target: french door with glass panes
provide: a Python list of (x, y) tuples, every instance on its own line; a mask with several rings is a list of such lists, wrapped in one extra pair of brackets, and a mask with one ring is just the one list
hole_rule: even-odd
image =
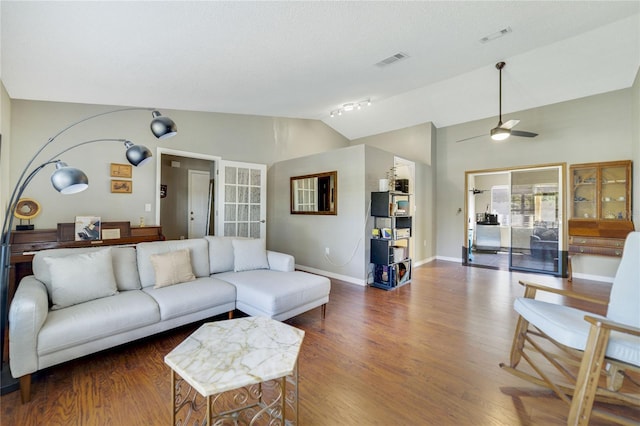
[(218, 164), (217, 200), (216, 205), (217, 221), (216, 234), (222, 236), (235, 236), (257, 238), (266, 238), (266, 165), (261, 164), (245, 163), (221, 160)]

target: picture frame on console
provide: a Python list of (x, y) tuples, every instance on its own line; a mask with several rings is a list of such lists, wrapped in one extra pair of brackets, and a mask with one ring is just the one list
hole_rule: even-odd
[(75, 241), (83, 241), (100, 240), (101, 236), (101, 218), (96, 216), (76, 216), (75, 221)]

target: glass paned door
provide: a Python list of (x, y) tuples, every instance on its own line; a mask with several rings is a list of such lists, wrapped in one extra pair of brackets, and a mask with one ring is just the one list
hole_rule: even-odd
[(593, 167), (588, 168), (574, 169), (571, 176), (574, 196), (572, 202), (572, 209), (571, 218), (577, 218), (593, 219), (597, 218), (597, 200), (596, 196), (597, 174), (597, 169)]
[(217, 235), (262, 238), (266, 238), (266, 165), (260, 164), (220, 161), (218, 172), (218, 200), (223, 200), (217, 211), (218, 220)]
[(563, 262), (561, 247), (563, 231), (562, 226), (562, 171), (561, 167), (551, 167), (513, 171), (511, 175), (511, 234), (510, 269), (537, 272), (544, 272), (556, 274), (562, 274)]

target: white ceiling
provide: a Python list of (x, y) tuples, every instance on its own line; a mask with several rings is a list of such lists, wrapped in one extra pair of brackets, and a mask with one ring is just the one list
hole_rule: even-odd
[[(368, 2), (300, 1), (296, 2), (130, 1), (39, 2), (2, 0), (0, 76), (11, 98), (290, 117), (321, 120), (351, 139), (431, 121), (438, 128), (498, 114), (498, 72), (493, 65), (502, 59), (508, 63), (503, 73), (503, 114), (631, 86), (640, 66), (640, 2), (530, 1), (462, 1)], [(371, 107), (330, 119), (329, 112), (347, 102), (371, 98)], [(410, 57), (382, 69), (374, 64), (401, 51)], [(479, 43), (480, 38), (510, 26), (513, 32), (486, 44)]]

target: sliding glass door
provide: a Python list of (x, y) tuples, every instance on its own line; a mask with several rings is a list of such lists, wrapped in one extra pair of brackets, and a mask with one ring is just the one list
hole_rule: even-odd
[(515, 168), (471, 171), (466, 171), (465, 235), (466, 240), (463, 249), (463, 264), (493, 268), (545, 273), (560, 276), (565, 276), (567, 260), (564, 237), (565, 186), (566, 164), (553, 164)]
[(562, 251), (563, 243), (563, 212), (564, 170), (563, 166), (554, 165), (511, 171), (511, 209), (510, 213), (511, 233), (510, 269), (515, 270), (550, 273), (556, 275), (563, 275), (566, 262)]

